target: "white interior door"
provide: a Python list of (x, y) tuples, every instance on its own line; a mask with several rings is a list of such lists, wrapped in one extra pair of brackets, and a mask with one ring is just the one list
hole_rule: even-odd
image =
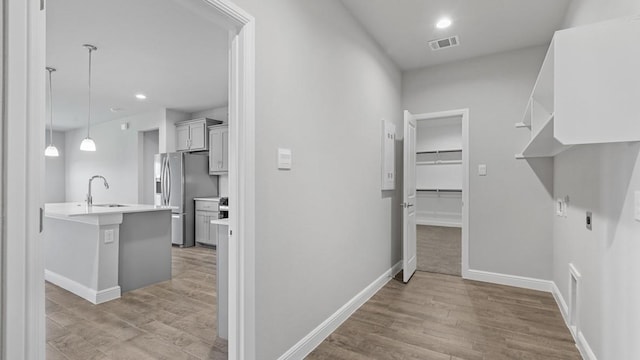
[(416, 134), (417, 126), (415, 117), (407, 111), (404, 111), (404, 118), (403, 175), (403, 201), (402, 205), (403, 211), (403, 280), (406, 284), (416, 271), (417, 261), (416, 230), (416, 203), (417, 199), (416, 194)]

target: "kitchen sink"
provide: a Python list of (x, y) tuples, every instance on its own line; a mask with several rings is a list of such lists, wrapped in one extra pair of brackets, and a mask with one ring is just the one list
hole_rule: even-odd
[(126, 207), (129, 205), (115, 204), (94, 204), (91, 206), (102, 207), (107, 207), (111, 208), (118, 207)]

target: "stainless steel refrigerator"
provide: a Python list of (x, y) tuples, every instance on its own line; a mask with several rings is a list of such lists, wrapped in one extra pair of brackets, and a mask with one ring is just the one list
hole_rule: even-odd
[(204, 154), (177, 152), (158, 154), (154, 157), (154, 171), (155, 187), (154, 204), (175, 207), (172, 211), (172, 243), (181, 246), (186, 247), (195, 246), (195, 218), (194, 197), (217, 196), (218, 188), (218, 176), (209, 176), (208, 157)]

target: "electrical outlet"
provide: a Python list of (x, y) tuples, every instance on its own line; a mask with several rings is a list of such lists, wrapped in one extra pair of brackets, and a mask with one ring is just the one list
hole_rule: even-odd
[(114, 230), (112, 229), (108, 229), (110, 230), (105, 230), (104, 237), (104, 243), (106, 244), (113, 243), (114, 241)]

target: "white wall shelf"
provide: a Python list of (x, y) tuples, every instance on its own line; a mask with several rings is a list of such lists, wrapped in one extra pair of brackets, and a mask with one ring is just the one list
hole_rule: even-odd
[(537, 133), (534, 134), (522, 153), (515, 157), (521, 156), (522, 158), (543, 157), (552, 157), (572, 146), (562, 144), (555, 138), (553, 133), (554, 123), (554, 116), (552, 113), (541, 126)]
[(640, 95), (637, 65), (640, 61), (640, 48), (628, 45), (635, 43), (640, 36), (640, 16), (608, 21), (591, 25), (556, 31), (535, 84), (522, 121), (516, 124), (517, 128), (530, 128), (531, 139), (522, 152), (515, 158), (553, 157), (574, 145), (583, 144), (640, 141), (640, 124), (636, 102)]

